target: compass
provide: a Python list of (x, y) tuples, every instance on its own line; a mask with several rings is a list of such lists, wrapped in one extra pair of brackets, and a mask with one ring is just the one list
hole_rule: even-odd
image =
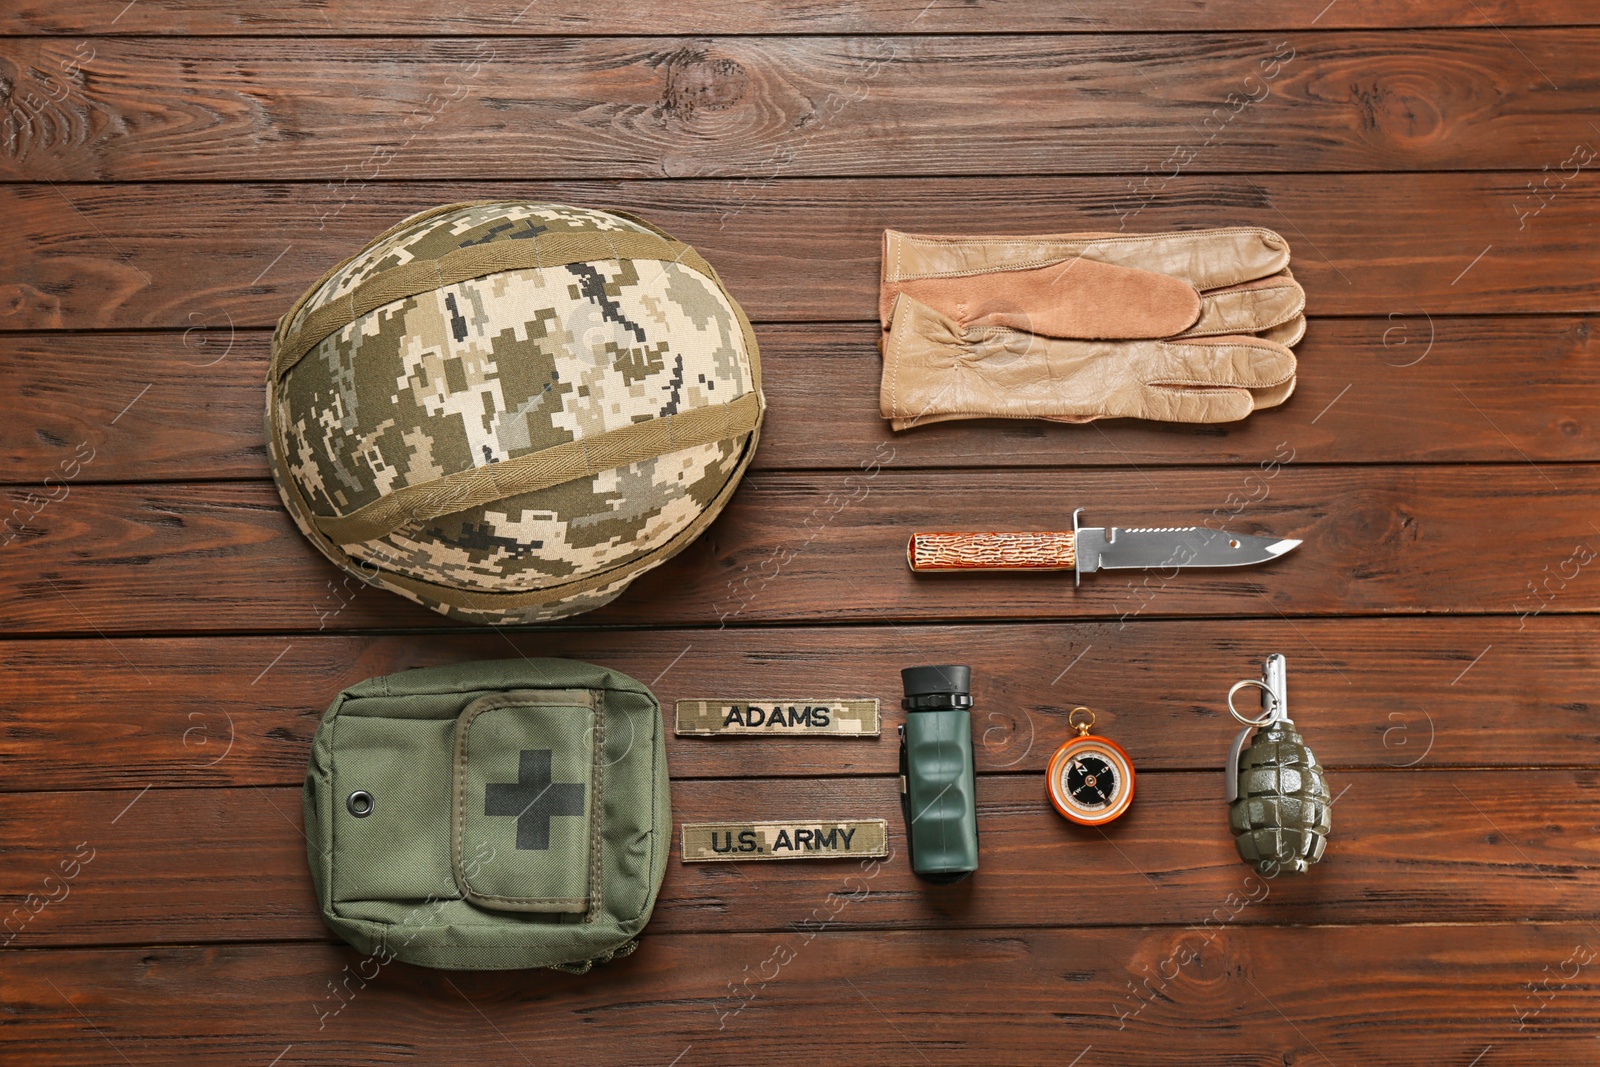
[(1134, 769), (1128, 755), (1116, 744), (1104, 738), (1088, 734), (1096, 716), (1090, 708), (1077, 707), (1069, 715), (1069, 723), (1077, 729), (1078, 736), (1062, 745), (1051, 759), (1047, 773), (1050, 798), (1057, 811), (1069, 820), (1080, 824), (1098, 826), (1116, 819), (1128, 809), (1134, 794)]

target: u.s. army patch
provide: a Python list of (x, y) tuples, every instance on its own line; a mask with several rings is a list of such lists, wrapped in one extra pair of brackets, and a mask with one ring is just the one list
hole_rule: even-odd
[(882, 819), (846, 821), (709, 823), (683, 823), (681, 834), (683, 863), (695, 862), (882, 857), (887, 855), (887, 821)]
[(880, 735), (879, 701), (874, 699), (828, 700), (737, 700), (681, 699), (676, 702), (676, 734), (681, 735), (716, 736), (762, 736), (875, 737)]

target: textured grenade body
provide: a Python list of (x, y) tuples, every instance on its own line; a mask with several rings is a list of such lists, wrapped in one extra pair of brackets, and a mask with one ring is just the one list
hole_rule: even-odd
[(1290, 720), (1279, 718), (1261, 727), (1240, 755), (1237, 770), (1237, 797), (1230, 805), (1230, 822), (1240, 857), (1267, 875), (1283, 870), (1302, 872), (1322, 857), (1330, 827), (1330, 795), (1323, 769)]

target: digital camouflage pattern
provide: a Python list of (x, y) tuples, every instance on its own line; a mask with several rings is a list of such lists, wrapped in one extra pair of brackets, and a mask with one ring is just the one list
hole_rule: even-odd
[(882, 857), (887, 855), (887, 821), (880, 819), (843, 821), (687, 823), (681, 827), (682, 862), (742, 861)]
[(1303, 872), (1322, 857), (1331, 825), (1330, 794), (1322, 768), (1290, 720), (1275, 720), (1260, 728), (1240, 755), (1238, 775), (1238, 797), (1230, 806), (1230, 822), (1241, 858), (1269, 875), (1280, 871)]
[[(709, 508), (738, 471), (755, 434), (700, 445), (435, 518), (411, 520), (383, 537), (330, 550), (303, 512), (342, 517), (395, 491), (695, 408), (724, 404), (756, 389), (757, 378), (735, 306), (717, 281), (681, 262), (622, 258), (502, 271), (395, 300), (356, 319), (312, 347), (271, 390), (275, 475), (293, 480), (304, 505), (283, 494), (302, 531), (340, 566), (448, 615), (472, 621), (515, 623), (562, 617), (605, 604), (660, 557), (632, 570), (628, 565), (669, 542)], [(482, 245), (579, 232), (663, 234), (652, 226), (609, 212), (549, 204), (498, 202), (435, 209), (401, 223), (325, 278), (279, 328), (280, 342), (313, 313), (392, 269)], [(460, 606), (385, 576), (397, 575), (450, 589), (515, 594), (550, 592), (541, 602), (494, 608)], [(560, 586), (613, 569), (618, 578), (568, 595)]]
[(608, 232), (664, 233), (640, 220), (605, 211), (554, 204), (500, 201), (474, 204), (463, 204), (421, 212), (400, 222), (329, 274), (288, 322), (286, 332), (298, 326), (312, 309), (349, 294), (355, 287), (387, 270), (421, 260), (434, 260), (453, 250), (503, 240), (531, 239), (545, 233)]
[(705, 700), (681, 699), (676, 702), (676, 733), (680, 735), (874, 737), (880, 734), (879, 700), (873, 699), (841, 700)]

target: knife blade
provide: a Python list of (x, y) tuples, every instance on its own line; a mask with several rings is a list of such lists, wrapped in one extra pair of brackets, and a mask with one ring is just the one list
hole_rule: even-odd
[(1000, 571), (1043, 571), (1074, 570), (1076, 583), (1083, 575), (1106, 569), (1158, 569), (1196, 567), (1207, 568), (1245, 566), (1274, 560), (1301, 545), (1301, 540), (1230, 532), (1203, 527), (1135, 528), (1081, 526), (1081, 508), (1073, 512), (1073, 530), (1048, 532), (968, 533), (921, 532), (913, 534), (907, 546), (908, 564), (916, 572), (989, 570)]

